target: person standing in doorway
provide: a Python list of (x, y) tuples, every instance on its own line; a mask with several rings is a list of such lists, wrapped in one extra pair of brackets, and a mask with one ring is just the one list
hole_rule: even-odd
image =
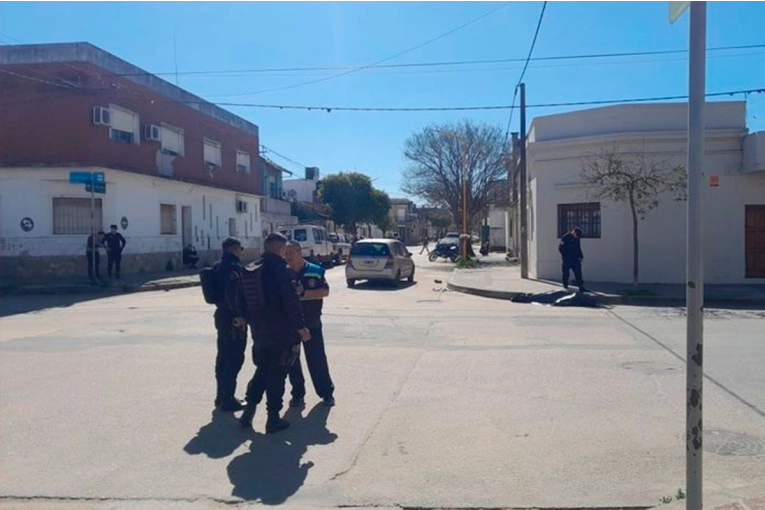
[(104, 243), (107, 249), (108, 269), (108, 275), (109, 279), (112, 279), (112, 271), (115, 270), (115, 275), (117, 280), (120, 280), (121, 264), (122, 253), (126, 244), (126, 240), (118, 231), (117, 225), (111, 225), (109, 233), (104, 236)]
[(100, 250), (103, 246), (104, 231), (98, 231), (95, 235), (91, 234), (87, 239), (86, 248), (86, 254), (88, 273), (89, 279), (92, 285), (96, 285), (101, 281), (100, 272)]
[(582, 229), (576, 226), (572, 231), (564, 235), (561, 239), (559, 245), (559, 249), (562, 259), (562, 282), (564, 289), (568, 290), (570, 276), (570, 272), (573, 271), (575, 278), (575, 282), (580, 292), (587, 292), (582, 279), (582, 267), (583, 253), (581, 249), (581, 243)]
[[(321, 319), (323, 299), (329, 296), (330, 289), (325, 277), (325, 271), (322, 267), (308, 262), (303, 258), (300, 244), (294, 241), (287, 244), (286, 258), (288, 265), (295, 275), (296, 279), (296, 289), (300, 297), (304, 318), (312, 339), (304, 344), (304, 349), (306, 361), (314, 389), (324, 405), (330, 407), (335, 406), (334, 393), (334, 387), (329, 371), (324, 343)], [(305, 405), (304, 397), (306, 393), (305, 380), (299, 358), (290, 369), (288, 374), (292, 390), (292, 399), (289, 403), (290, 407), (301, 407)]]

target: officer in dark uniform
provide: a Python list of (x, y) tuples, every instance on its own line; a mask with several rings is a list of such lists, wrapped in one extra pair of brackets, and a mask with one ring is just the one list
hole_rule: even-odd
[(573, 271), (575, 276), (576, 284), (580, 292), (587, 292), (584, 286), (582, 275), (582, 266), (583, 254), (581, 248), (581, 239), (582, 231), (580, 227), (575, 227), (572, 231), (566, 234), (562, 237), (558, 248), (562, 258), (562, 282), (564, 289), (568, 289), (569, 285), (570, 272)]
[(115, 269), (115, 276), (118, 281), (120, 278), (122, 253), (126, 244), (126, 240), (118, 231), (117, 225), (110, 225), (110, 232), (105, 235), (103, 241), (107, 249), (108, 274), (110, 280), (112, 277), (112, 270)]
[(91, 284), (96, 285), (100, 280), (100, 250), (103, 246), (104, 231), (98, 231), (97, 234), (88, 236), (86, 244), (86, 254), (88, 274)]
[[(329, 295), (330, 289), (325, 277), (325, 270), (321, 267), (303, 260), (301, 247), (299, 243), (293, 241), (287, 245), (287, 261), (296, 278), (296, 288), (299, 294), (305, 320), (311, 334), (311, 340), (304, 345), (305, 358), (315, 391), (322, 400), (323, 404), (330, 407), (336, 404), (333, 396), (334, 386), (330, 375), (325, 351), (321, 319), (323, 299)], [(289, 378), (292, 389), (291, 407), (301, 407), (305, 405), (304, 397), (306, 392), (305, 380), (299, 359), (289, 370)]]
[(266, 433), (274, 433), (289, 427), (289, 423), (280, 417), (283, 401), (287, 371), (297, 358), (300, 342), (310, 341), (310, 333), (305, 323), (301, 305), (293, 283), (293, 278), (284, 258), (288, 239), (279, 233), (272, 233), (264, 240), (264, 254), (262, 258), (262, 273), (263, 309), (256, 312), (248, 311), (247, 319), (250, 324), (253, 338), (253, 360), (257, 366), (256, 371), (247, 388), (246, 407), (240, 419), (241, 426), (251, 428), (257, 405), (262, 401), (264, 392), (267, 396), (266, 406), (268, 415), (266, 426)]
[(217, 331), (217, 353), (215, 367), (217, 390), (215, 405), (220, 411), (231, 412), (240, 410), (244, 407), (235, 397), (237, 377), (244, 361), (246, 345), (246, 325), (241, 297), (241, 288), (240, 283), (242, 267), (239, 258), (243, 251), (241, 243), (236, 237), (229, 237), (222, 242), (223, 255), (220, 264), (219, 276), (222, 280), (220, 284), (223, 291), (223, 301), (217, 305), (215, 316), (215, 324)]

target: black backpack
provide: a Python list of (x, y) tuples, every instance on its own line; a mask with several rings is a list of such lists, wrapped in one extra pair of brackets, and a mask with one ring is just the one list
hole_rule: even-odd
[(221, 262), (216, 262), (210, 267), (206, 267), (200, 271), (200, 281), (203, 295), (205, 300), (208, 304), (217, 305), (222, 303), (224, 299), (224, 290), (223, 281), (221, 273)]

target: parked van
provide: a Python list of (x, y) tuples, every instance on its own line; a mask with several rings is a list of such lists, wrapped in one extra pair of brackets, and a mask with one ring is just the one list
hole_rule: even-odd
[(290, 240), (301, 244), (303, 257), (308, 260), (315, 263), (325, 265), (332, 265), (335, 259), (335, 255), (333, 251), (333, 244), (330, 239), (327, 230), (321, 226), (302, 224), (279, 227), (279, 232), (284, 235)]

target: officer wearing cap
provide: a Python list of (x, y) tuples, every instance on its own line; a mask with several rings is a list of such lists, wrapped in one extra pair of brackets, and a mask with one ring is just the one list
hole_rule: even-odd
[(570, 272), (573, 271), (575, 278), (576, 284), (580, 292), (587, 292), (584, 286), (582, 275), (582, 267), (583, 253), (581, 247), (581, 243), (582, 229), (579, 227), (575, 227), (561, 238), (559, 245), (559, 249), (562, 259), (562, 282), (564, 289), (568, 290), (569, 284)]
[[(325, 277), (325, 271), (322, 267), (304, 260), (300, 244), (294, 241), (287, 244), (286, 259), (295, 276), (296, 289), (299, 295), (305, 320), (311, 334), (311, 340), (304, 344), (305, 358), (314, 388), (324, 405), (331, 407), (336, 403), (333, 396), (334, 386), (329, 371), (323, 337), (321, 318), (323, 299), (329, 295), (330, 289)], [(289, 378), (292, 389), (291, 407), (301, 407), (305, 405), (304, 398), (306, 393), (305, 380), (299, 359), (289, 370)]]
[(224, 299), (217, 305), (214, 317), (217, 331), (217, 353), (215, 367), (217, 390), (215, 405), (220, 411), (231, 412), (243, 409), (241, 402), (235, 398), (235, 393), (238, 374), (244, 362), (247, 336), (247, 332), (242, 300), (240, 296), (241, 290), (240, 284), (242, 268), (240, 261), (240, 257), (244, 250), (239, 240), (234, 237), (229, 237), (222, 242), (223, 253), (221, 258), (219, 276)]

